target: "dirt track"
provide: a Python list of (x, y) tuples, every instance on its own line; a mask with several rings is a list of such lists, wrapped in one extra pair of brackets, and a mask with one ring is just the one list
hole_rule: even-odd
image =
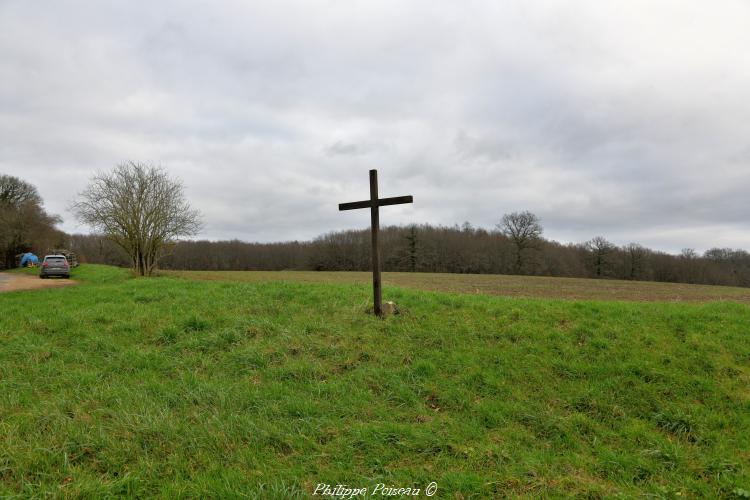
[(34, 276), (22, 274), (0, 273), (0, 293), (5, 292), (34, 289), (58, 287), (73, 285), (77, 282), (67, 279), (54, 278), (46, 279), (41, 279), (37, 276)]

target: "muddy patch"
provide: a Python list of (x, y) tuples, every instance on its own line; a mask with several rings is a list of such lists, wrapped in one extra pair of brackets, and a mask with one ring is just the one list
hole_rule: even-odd
[(0, 273), (0, 293), (13, 291), (60, 287), (73, 285), (77, 283), (69, 279), (53, 278), (45, 279), (41, 279), (37, 276), (34, 276), (22, 274)]

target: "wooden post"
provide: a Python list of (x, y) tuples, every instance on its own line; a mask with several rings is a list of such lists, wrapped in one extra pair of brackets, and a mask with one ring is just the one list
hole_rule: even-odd
[(379, 245), (379, 207), (413, 202), (413, 196), (404, 196), (378, 199), (378, 187), (377, 170), (374, 169), (369, 171), (370, 187), (370, 199), (356, 202), (352, 202), (339, 204), (339, 211), (348, 210), (370, 208), (371, 212), (372, 258), (374, 304), (374, 313), (378, 316), (382, 316), (382, 302), (381, 271)]
[(382, 301), (381, 272), (379, 246), (379, 207), (377, 203), (378, 197), (378, 187), (377, 170), (373, 169), (369, 171), (370, 189), (370, 200), (372, 201), (371, 212), (372, 257), (373, 281), (374, 305), (374, 314), (378, 316), (382, 316)]

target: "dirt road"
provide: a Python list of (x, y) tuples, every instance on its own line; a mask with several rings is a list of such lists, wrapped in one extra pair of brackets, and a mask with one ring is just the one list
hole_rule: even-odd
[(37, 276), (11, 273), (0, 273), (0, 293), (14, 291), (35, 289), (68, 286), (77, 283), (68, 279), (53, 278), (47, 279), (41, 279)]

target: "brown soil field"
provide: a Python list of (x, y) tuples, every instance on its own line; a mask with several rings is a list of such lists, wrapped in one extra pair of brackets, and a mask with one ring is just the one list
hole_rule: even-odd
[[(424, 273), (397, 273), (385, 272), (383, 276), (384, 285), (424, 290), (472, 294), (483, 294), (512, 297), (533, 297), (578, 300), (608, 300), (686, 302), (731, 301), (750, 304), (750, 288), (649, 282), (527, 276)], [(262, 282), (283, 281), (307, 283), (350, 283), (365, 284), (371, 282), (371, 273), (363, 272), (267, 271), (163, 271), (162, 274), (196, 280), (244, 282)]]

